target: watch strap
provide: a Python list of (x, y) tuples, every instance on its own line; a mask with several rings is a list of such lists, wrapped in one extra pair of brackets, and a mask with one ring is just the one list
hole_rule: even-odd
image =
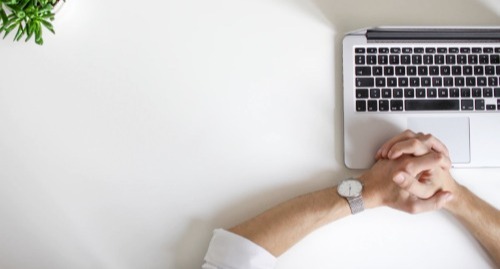
[(361, 194), (360, 196), (354, 197), (346, 197), (350, 207), (351, 211), (352, 214), (356, 214), (362, 212), (364, 209), (364, 205), (363, 200)]

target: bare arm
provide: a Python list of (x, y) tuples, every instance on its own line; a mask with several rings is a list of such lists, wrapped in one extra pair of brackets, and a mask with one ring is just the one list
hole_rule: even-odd
[(452, 188), (455, 198), (444, 207), (449, 212), (466, 227), (469, 231), (480, 243), (486, 250), (495, 263), (498, 268), (500, 268), (500, 211), (478, 197), (465, 187), (455, 183)]
[(231, 232), (235, 233), (247, 238), (266, 249), (275, 256), (279, 256), (308, 234), (320, 227), (331, 222), (351, 214), (350, 210), (346, 201), (338, 195), (335, 188), (329, 188), (297, 197), (268, 210), (254, 218), (247, 221), (230, 229)]
[[(416, 213), (441, 208), (450, 196), (448, 192), (439, 191), (442, 187), (437, 179), (436, 184), (421, 183), (416, 177), (424, 172), (429, 178), (439, 177), (449, 166), (449, 160), (434, 152), (429, 152), (429, 154), (421, 156), (407, 156), (394, 160), (379, 160), (371, 169), (367, 171), (359, 178), (364, 183), (363, 196), (365, 207), (370, 208), (386, 205), (405, 212)], [(347, 201), (338, 195), (336, 188), (328, 188), (292, 199), (266, 211), (260, 215), (230, 229), (231, 232), (238, 234), (258, 244), (275, 256), (279, 256), (304, 237), (319, 227), (351, 214)], [(401, 175), (405, 175), (397, 184), (393, 179)]]

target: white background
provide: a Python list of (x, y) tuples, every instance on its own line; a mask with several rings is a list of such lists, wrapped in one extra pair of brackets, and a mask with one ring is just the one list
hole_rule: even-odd
[[(332, 185), (344, 177), (361, 173), (347, 169), (343, 166), (340, 41), (347, 31), (374, 25), (494, 25), (499, 23), (500, 7), (497, 1), (447, 0), (330, 0), (181, 0), (146, 1), (116, 0), (68, 0), (55, 21), (56, 36), (46, 33), (44, 46), (11, 42), (12, 35), (0, 43), (0, 268), (99, 268), (114, 269), (143, 268), (200, 268), (213, 228), (231, 226), (291, 197)], [(381, 208), (338, 221), (313, 233), (280, 258), (278, 268), (493, 268), (483, 250), (459, 224), (442, 211), (415, 216)], [(454, 170), (456, 178), (496, 207), (500, 207), (500, 169)]]

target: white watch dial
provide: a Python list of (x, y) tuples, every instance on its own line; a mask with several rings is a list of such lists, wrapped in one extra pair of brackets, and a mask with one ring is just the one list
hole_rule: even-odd
[(357, 180), (353, 179), (349, 179), (342, 181), (338, 186), (338, 192), (341, 196), (346, 197), (356, 197), (361, 195), (362, 188), (363, 188), (361, 183)]

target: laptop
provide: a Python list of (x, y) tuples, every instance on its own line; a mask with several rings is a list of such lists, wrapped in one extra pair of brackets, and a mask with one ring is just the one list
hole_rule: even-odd
[(347, 34), (343, 40), (344, 155), (345, 165), (353, 169), (368, 169), (374, 162), (375, 153), (382, 144), (390, 138), (407, 129), (417, 132), (430, 133), (446, 144), (454, 167), (500, 167), (500, 27), (424, 27), (378, 27), (354, 31)]

